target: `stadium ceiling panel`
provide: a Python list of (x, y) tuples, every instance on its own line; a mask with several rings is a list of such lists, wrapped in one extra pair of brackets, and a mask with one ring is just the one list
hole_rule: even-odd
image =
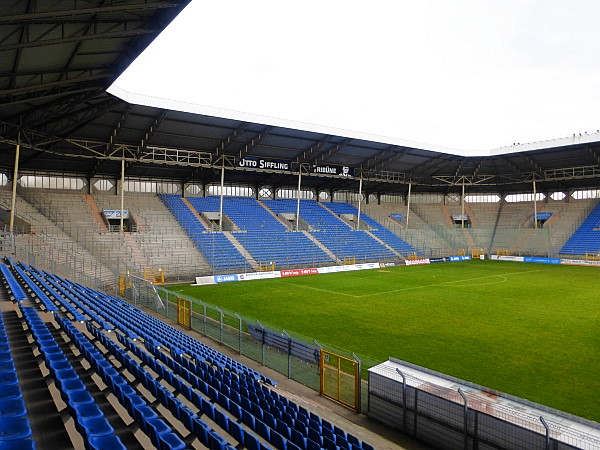
[(132, 104), (105, 92), (109, 86), (191, 0), (123, 0), (116, 2), (101, 0), (57, 0), (50, 2), (13, 0), (4, 3), (0, 25), (0, 170), (9, 173), (13, 166), (16, 142), (21, 142), (20, 168), (26, 171), (50, 171), (75, 173), (87, 176), (119, 177), (122, 157), (126, 159), (127, 176), (170, 178), (186, 182), (218, 182), (220, 163), (228, 162), (227, 181), (272, 187), (295, 186), (298, 178), (293, 172), (272, 171), (232, 170), (241, 158), (260, 158), (289, 161), (295, 173), (300, 166), (304, 169), (303, 185), (308, 188), (327, 190), (358, 189), (358, 179), (314, 175), (309, 169), (314, 165), (349, 166), (364, 177), (364, 191), (374, 193), (405, 193), (410, 182), (414, 191), (459, 192), (463, 184), (472, 192), (512, 192), (531, 191), (534, 178), (540, 191), (546, 190), (598, 186), (600, 178), (600, 146), (599, 142), (577, 140), (560, 146), (537, 147), (514, 153), (473, 157), (458, 156), (434, 151), (326, 134)]

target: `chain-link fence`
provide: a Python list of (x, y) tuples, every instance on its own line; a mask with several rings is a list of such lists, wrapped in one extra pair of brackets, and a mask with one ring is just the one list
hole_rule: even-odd
[(369, 368), (380, 362), (317, 341), (293, 332), (282, 329), (216, 306), (205, 303), (191, 297), (174, 293), (161, 287), (157, 287), (139, 278), (132, 278), (131, 286), (126, 289), (125, 297), (136, 305), (148, 308), (176, 322), (178, 317), (177, 298), (183, 298), (192, 304), (191, 329), (273, 370), (316, 391), (320, 388), (319, 356), (322, 348), (358, 362), (361, 369), (360, 410), (366, 410), (368, 395), (367, 377)]

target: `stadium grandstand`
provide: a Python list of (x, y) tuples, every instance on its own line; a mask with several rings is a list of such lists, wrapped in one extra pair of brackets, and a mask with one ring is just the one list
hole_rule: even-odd
[[(468, 448), (600, 448), (600, 429), (595, 422), (546, 408), (539, 423), (538, 405), (526, 404), (533, 411), (485, 417), (477, 415), (489, 433), (479, 441), (463, 396), (437, 398), (439, 410), (407, 412), (406, 392), (417, 403), (417, 391), (404, 378), (415, 369), (392, 360), (370, 368), (371, 387), (361, 372), (353, 404), (320, 395), (318, 383), (297, 383), (291, 375), (294, 360), (314, 378), (326, 363), (320, 345), (256, 323), (243, 323), (237, 314), (226, 319), (223, 312), (198, 316), (163, 289), (168, 283), (215, 283), (259, 276), (264, 273), (316, 273), (320, 270), (394, 266), (456, 257), (565, 259), (591, 265), (600, 260), (600, 134), (594, 133), (526, 144), (485, 156), (460, 156), (433, 150), (204, 115), (133, 103), (106, 91), (114, 81), (190, 1), (128, 0), (117, 2), (55, 0), (51, 2), (7, 2), (0, 18), (0, 347), (0, 448), (173, 449), (277, 449)], [(430, 372), (427, 382), (461, 386), (461, 381)], [(254, 355), (242, 354), (242, 340), (262, 346)], [(283, 359), (279, 367), (268, 367), (265, 352)]]

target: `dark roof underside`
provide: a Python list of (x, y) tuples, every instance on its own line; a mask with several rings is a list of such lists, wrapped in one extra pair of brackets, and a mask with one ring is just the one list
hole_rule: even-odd
[[(8, 174), (14, 165), (15, 143), (21, 141), (20, 169), (26, 171), (48, 171), (97, 176), (119, 177), (121, 167), (119, 158), (127, 153), (126, 175), (132, 177), (165, 178), (191, 182), (219, 182), (218, 164), (151, 163), (144, 155), (152, 148), (180, 149), (209, 155), (213, 163), (223, 156), (234, 162), (246, 156), (292, 161), (295, 165), (344, 165), (352, 167), (365, 178), (364, 190), (371, 193), (404, 193), (411, 181), (413, 192), (458, 192), (464, 182), (470, 192), (531, 192), (534, 177), (540, 191), (600, 187), (600, 144), (596, 142), (494, 156), (468, 157), (381, 143), (129, 104), (107, 93), (106, 89), (190, 1), (124, 0), (119, 2), (56, 0), (45, 6), (36, 1), (15, 0), (3, 6), (0, 29), (0, 168)], [(272, 173), (227, 169), (226, 182), (274, 186), (295, 186), (298, 177), (290, 173)], [(326, 190), (357, 190), (358, 180), (306, 175), (302, 186)]]

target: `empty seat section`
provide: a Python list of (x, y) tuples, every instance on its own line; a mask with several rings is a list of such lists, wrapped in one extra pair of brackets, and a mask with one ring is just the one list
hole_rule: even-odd
[(308, 264), (317, 264), (334, 261), (327, 254), (302, 232), (290, 231), (273, 231), (266, 233), (259, 231), (249, 231), (247, 232), (233, 233), (236, 238), (257, 262), (272, 262), (277, 266)]
[[(235, 225), (233, 235), (256, 262), (272, 262), (278, 266), (305, 264), (313, 264), (331, 261), (330, 257), (304, 234), (290, 231), (267, 209), (255, 199), (246, 197), (223, 197), (223, 212)], [(220, 197), (213, 196), (204, 198), (189, 198), (190, 202), (198, 212), (218, 212), (220, 208)]]
[(599, 202), (592, 211), (575, 232), (571, 236), (563, 246), (558, 254), (569, 255), (580, 255), (591, 254), (596, 255), (600, 254), (600, 203)]
[[(0, 444), (0, 448), (10, 448), (12, 444), (16, 448), (35, 448), (35, 443), (29, 439), (32, 435), (28, 414), (19, 384), (19, 380), (12, 353), (4, 325), (4, 320), (0, 314), (0, 358), (2, 363), (2, 367), (0, 379), (0, 390), (2, 394), (0, 397)], [(10, 290), (18, 291), (16, 283)], [(16, 302), (19, 296), (15, 295)]]
[(47, 327), (33, 307), (24, 307), (20, 309), (40, 352), (59, 392), (67, 406), (67, 410), (75, 421), (75, 427), (85, 440), (95, 436), (110, 436), (114, 435), (115, 430), (99, 408), (65, 355), (60, 348)]
[[(227, 216), (235, 225), (237, 230), (253, 230), (266, 232), (275, 231), (285, 231), (286, 227), (263, 206), (256, 199), (248, 197), (239, 197), (223, 196), (223, 214)], [(206, 212), (219, 212), (220, 208), (220, 196), (210, 196), (208, 197), (189, 197), (188, 200), (199, 213)]]
[(158, 194), (160, 198), (182, 227), (210, 265), (216, 270), (243, 269), (250, 267), (245, 258), (224, 234), (219, 232), (214, 232), (208, 233), (205, 227), (180, 196), (172, 194)]
[(111, 323), (129, 337), (144, 337), (146, 341), (150, 339), (170, 348), (175, 347), (183, 349), (188, 355), (200, 355), (204, 358), (229, 369), (244, 374), (249, 374), (270, 383), (276, 383), (264, 375), (196, 340), (156, 318), (149, 315), (129, 304), (115, 297), (63, 279), (54, 275), (45, 274), (46, 279), (51, 279), (61, 287), (64, 295), (67, 295), (94, 309), (107, 322)]
[[(352, 230), (350, 226), (330, 211), (325, 208), (322, 204), (312, 200), (300, 200), (300, 217), (308, 224), (310, 233), (322, 244), (326, 247), (340, 259), (351, 256), (362, 260), (388, 258), (397, 258), (397, 255), (364, 231)], [(276, 213), (296, 213), (297, 200), (289, 199), (277, 199), (263, 202)]]
[[(185, 443), (169, 424), (124, 377), (123, 371), (127, 370), (158, 402), (170, 411), (172, 417), (177, 420), (206, 446), (213, 448), (233, 448), (226, 437), (210, 427), (201, 417), (206, 416), (234, 441), (247, 448), (307, 448), (314, 443), (318, 446), (328, 443), (322, 433), (328, 433), (331, 442), (339, 441), (338, 447), (345, 448), (351, 437), (342, 430), (330, 427), (324, 432), (326, 421), (270, 389), (268, 383), (275, 385), (275, 381), (203, 344), (120, 299), (30, 267), (27, 274), (34, 274), (58, 295), (67, 297), (109, 323), (115, 323), (119, 345), (108, 336), (101, 326), (87, 322), (87, 329), (95, 339), (95, 345), (68, 320), (55, 313), (54, 319), (71, 339), (87, 361), (155, 445), (160, 448), (185, 448)], [(93, 399), (78, 380), (75, 371), (59, 361), (56, 345), (39, 332), (38, 344), (46, 347), (48, 364), (54, 368), (56, 382), (69, 393), (73, 411), (82, 417), (77, 423), (84, 434), (88, 434), (98, 449), (107, 444), (120, 448), (113, 437), (113, 430), (98, 408), (94, 408)], [(45, 326), (32, 307), (25, 312), (33, 327)], [(95, 346), (109, 350), (113, 363)], [(358, 449), (364, 443), (352, 441)], [(181, 398), (186, 399), (194, 408), (187, 406)], [(129, 330), (121, 334), (121, 327)]]
[[(419, 252), (415, 248), (391, 231), (387, 229), (378, 222), (367, 215), (363, 212), (361, 212), (360, 219), (360, 223), (368, 225), (369, 229), (368, 231), (379, 239), (384, 242), (398, 252), (405, 256), (410, 252)], [(343, 202), (329, 202), (324, 205), (337, 215), (348, 214), (355, 216), (355, 220), (358, 220), (358, 212), (357, 208), (350, 204)]]

